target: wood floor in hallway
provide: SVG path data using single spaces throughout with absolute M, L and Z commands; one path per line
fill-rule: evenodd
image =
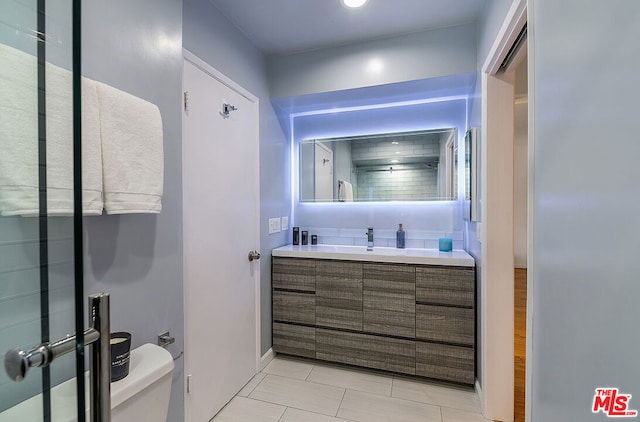
M 514 366 L 515 370 L 514 379 L 514 422 L 525 422 L 525 396 L 526 328 L 527 283 L 527 269 L 515 268 L 514 287 Z

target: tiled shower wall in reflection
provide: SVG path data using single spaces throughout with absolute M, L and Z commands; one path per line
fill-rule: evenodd
M 393 166 L 392 170 L 379 167 L 371 169 L 362 170 L 357 172 L 357 193 L 356 197 L 358 200 L 379 201 L 383 200 L 406 201 L 421 200 L 438 198 L 438 172 L 437 168 L 426 168 L 418 169 L 402 165 L 400 166 Z

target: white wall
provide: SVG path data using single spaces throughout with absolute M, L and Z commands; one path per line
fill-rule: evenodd
M 515 0 L 486 0 L 484 10 L 478 27 L 477 38 L 477 59 L 478 71 L 483 66 L 495 39 L 499 31 L 510 8 Z
M 603 421 L 606 415 L 591 413 L 595 387 L 618 387 L 621 393 L 632 394 L 630 409 L 640 409 L 640 360 L 637 353 L 640 348 L 638 301 L 640 294 L 638 268 L 640 200 L 637 171 L 640 148 L 637 132 L 640 62 L 638 51 L 640 4 L 635 1 L 606 2 L 573 0 L 529 0 L 530 56 L 529 72 L 530 128 L 532 134 L 530 150 L 534 158 L 530 182 L 533 244 L 529 264 L 532 325 L 529 337 L 528 365 L 532 373 L 531 418 L 532 422 Z M 601 171 L 611 163 L 615 163 L 612 171 Z
M 416 80 L 426 79 L 472 72 L 476 71 L 476 24 L 465 25 L 445 28 L 407 35 L 382 39 L 335 48 L 329 48 L 291 55 L 269 57 L 268 64 L 269 81 L 272 98 L 296 97 L 304 95 Z
M 163 206 L 161 214 L 106 215 L 85 218 L 85 294 L 105 291 L 111 293 L 111 331 L 128 331 L 132 333 L 132 346 L 136 347 L 147 342 L 156 343 L 158 334 L 168 330 L 177 340 L 168 349 L 174 356 L 178 356 L 183 346 L 182 253 L 182 237 L 181 90 L 182 61 L 181 57 L 182 21 L 181 2 L 173 0 L 108 1 L 88 0 L 82 2 L 82 57 L 83 73 L 88 77 L 106 83 L 158 105 L 163 119 L 165 165 Z M 177 359 L 175 368 L 168 420 L 181 420 L 183 412 L 183 370 L 182 359 Z
M 269 90 L 267 81 L 265 60 L 260 51 L 208 1 L 194 0 L 184 0 L 184 47 L 252 93 L 259 98 L 260 140 L 260 190 L 261 258 L 261 352 L 265 353 L 271 346 L 271 250 L 287 243 L 291 237 L 291 230 L 271 235 L 268 234 L 268 219 L 290 215 L 291 199 L 290 160 L 290 145 L 281 128 L 269 99 Z

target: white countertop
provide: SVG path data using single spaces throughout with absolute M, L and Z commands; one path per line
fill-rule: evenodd
M 474 258 L 463 250 L 454 250 L 450 252 L 441 252 L 436 249 L 411 248 L 401 249 L 385 247 L 374 247 L 372 251 L 367 251 L 365 246 L 317 245 L 295 245 L 290 244 L 273 250 L 272 255 L 278 257 L 307 258 L 343 260 L 398 263 L 471 267 L 475 266 Z

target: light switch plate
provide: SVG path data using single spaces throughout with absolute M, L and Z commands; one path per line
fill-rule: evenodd
M 288 218 L 287 216 L 283 216 L 281 219 L 281 225 L 282 231 L 284 231 L 288 230 Z
M 269 234 L 272 234 L 280 232 L 281 221 L 280 218 L 270 218 L 269 221 Z

